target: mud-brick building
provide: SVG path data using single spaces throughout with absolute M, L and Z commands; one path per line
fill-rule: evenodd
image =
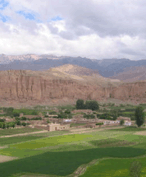
M 48 131 L 55 131 L 62 130 L 66 130 L 70 129 L 70 124 L 60 124 L 54 123 L 50 123 L 48 126 Z

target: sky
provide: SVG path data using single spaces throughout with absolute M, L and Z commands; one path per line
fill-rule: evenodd
M 0 54 L 12 55 L 33 54 L 48 54 L 60 56 L 79 56 L 93 59 L 122 58 L 127 58 L 135 60 L 146 59 L 146 0 L 0 0 Z

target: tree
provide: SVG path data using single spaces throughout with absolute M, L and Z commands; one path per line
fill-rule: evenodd
M 91 101 L 86 101 L 85 108 L 87 109 L 91 109 L 92 111 L 97 110 L 99 109 L 99 105 L 97 101 L 93 100 Z
M 142 165 L 141 164 L 139 161 L 134 161 L 131 163 L 130 170 L 130 176 L 133 177 L 140 177 Z
M 144 108 L 140 106 L 138 106 L 135 110 L 135 117 L 137 126 L 140 127 L 142 125 L 143 125 L 145 117 L 144 112 Z
M 122 118 L 120 121 L 120 125 L 123 125 L 124 124 L 124 120 Z
M 85 108 L 84 104 L 84 100 L 80 99 L 79 98 L 76 102 L 76 109 L 84 109 Z

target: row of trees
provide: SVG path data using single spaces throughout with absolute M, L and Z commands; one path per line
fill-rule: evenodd
M 80 99 L 79 98 L 76 102 L 76 109 L 86 109 L 97 110 L 99 109 L 99 105 L 97 101 L 91 100 L 93 101 L 86 101 L 84 104 L 84 100 Z M 135 118 L 137 126 L 140 127 L 142 124 L 143 126 L 143 124 L 145 120 L 144 108 L 142 106 L 138 106 L 135 110 Z M 99 117 L 105 119 L 105 117 L 107 118 L 108 116 L 110 120 L 112 116 L 114 121 L 115 120 L 116 120 L 118 115 L 117 112 L 113 112 L 110 116 L 109 114 L 107 115 L 108 114 L 103 115 L 99 115 L 102 117 Z M 98 114 L 97 116 L 99 116 Z
M 16 123 L 14 122 L 10 122 L 4 123 L 6 122 L 0 122 L 0 128 L 5 129 L 6 128 L 13 127 L 14 128 Z
M 79 98 L 76 102 L 76 109 L 85 109 L 98 110 L 99 109 L 99 105 L 97 101 L 94 100 L 90 101 L 86 101 L 84 104 L 84 100 L 80 99 Z

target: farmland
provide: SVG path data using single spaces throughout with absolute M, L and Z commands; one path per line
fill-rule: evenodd
M 114 129 L 108 130 L 94 131 L 78 134 L 69 134 L 69 131 L 62 132 L 66 135 L 57 135 L 57 132 L 40 133 L 27 136 L 20 137 L 2 138 L 0 140 L 0 145 L 3 149 L 0 149 L 0 155 L 10 157 L 15 159 L 0 164 L 1 177 L 17 176 L 17 177 L 21 176 L 25 177 L 34 176 L 44 177 L 55 176 L 74 176 L 76 172 L 80 176 L 112 176 L 119 176 L 124 177 L 129 175 L 129 169 L 130 163 L 136 159 L 142 163 L 142 176 L 146 176 L 146 169 L 145 171 L 146 163 L 146 136 L 136 135 L 136 131 L 137 132 L 145 131 L 145 128 L 136 128 L 128 127 L 130 128 Z

